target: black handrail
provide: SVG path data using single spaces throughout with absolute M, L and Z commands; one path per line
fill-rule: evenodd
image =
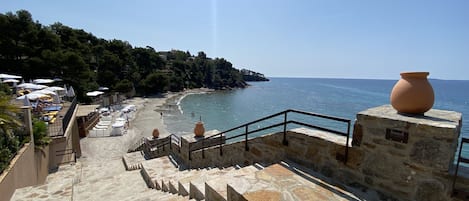
M 220 155 L 223 155 L 222 147 L 226 142 L 228 140 L 236 138 L 243 136 L 245 137 L 245 150 L 248 151 L 249 150 L 248 141 L 248 135 L 254 133 L 269 129 L 280 126 L 283 126 L 283 144 L 288 146 L 288 142 L 286 138 L 287 128 L 287 124 L 295 124 L 333 133 L 336 134 L 341 135 L 346 137 L 346 145 L 344 163 L 346 163 L 348 156 L 348 151 L 351 120 L 347 119 L 315 113 L 289 109 L 284 111 L 276 113 L 260 119 L 246 123 L 211 136 L 203 139 L 197 142 L 189 143 L 189 160 L 191 160 L 191 154 L 195 151 L 202 150 L 202 157 L 204 157 L 204 151 L 206 148 L 218 146 L 220 150 Z M 288 112 L 296 113 L 331 120 L 347 123 L 347 131 L 345 132 L 335 130 L 328 128 L 292 120 L 288 120 Z M 253 124 L 282 115 L 284 115 L 284 119 L 283 122 L 277 123 L 266 127 L 253 130 L 249 131 L 249 126 Z M 223 138 L 223 134 L 245 127 L 245 131 L 244 133 L 226 138 Z M 220 142 L 214 145 L 212 144 L 205 146 L 205 141 L 216 138 L 218 137 L 220 138 Z M 201 143 L 202 146 L 194 148 L 190 145 L 194 143 Z
M 73 99 L 71 105 L 68 110 L 64 116 L 62 120 L 62 124 L 63 132 L 66 132 L 67 127 L 71 119 L 75 109 L 77 105 L 77 97 L 73 97 L 75 98 Z
M 163 151 L 165 151 L 164 147 L 167 145 L 171 145 L 169 147 L 170 151 L 172 148 L 172 143 L 177 142 L 179 143 L 180 141 L 179 136 L 178 136 L 174 134 L 170 134 L 170 135 L 162 139 L 169 139 L 155 145 L 156 148 L 158 153 L 160 153 L 160 149 L 161 147 Z M 180 153 L 180 148 L 179 151 Z
M 462 154 L 463 144 L 468 143 L 469 145 L 469 138 L 462 138 L 461 141 L 459 149 L 458 157 L 457 161 L 456 168 L 453 180 L 452 187 L 453 191 L 452 196 L 456 196 L 460 193 L 464 193 L 459 190 L 455 189 L 456 181 L 458 174 L 459 167 L 461 162 L 464 163 L 469 164 L 469 158 L 465 158 L 461 157 Z M 465 193 L 467 192 L 463 192 Z
M 142 144 L 145 144 L 145 137 L 143 137 L 141 138 L 128 149 L 128 153 L 129 152 L 139 151 L 136 149 L 140 149 L 138 148 L 144 145 Z

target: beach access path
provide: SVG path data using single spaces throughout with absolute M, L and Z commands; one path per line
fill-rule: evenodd
M 165 136 L 169 135 L 166 129 L 160 114 L 160 112 L 155 111 L 155 108 L 164 104 L 167 98 L 175 94 L 171 94 L 163 97 L 147 98 L 135 98 L 126 100 L 124 104 L 132 104 L 137 106 L 136 114 L 134 119 L 130 121 L 130 124 L 126 135 L 118 136 L 95 138 L 84 138 L 80 140 L 82 152 L 82 157 L 80 158 L 80 162 L 94 162 L 92 161 L 100 162 L 108 160 L 121 160 L 121 158 L 127 151 L 129 147 L 138 141 L 141 137 L 151 137 L 153 129 L 156 128 L 160 131 L 160 136 Z
M 170 135 L 165 126 L 159 109 L 168 101 L 173 101 L 190 93 L 201 93 L 209 91 L 205 89 L 197 89 L 174 93 L 169 93 L 154 97 L 142 98 L 138 97 L 126 100 L 121 104 L 126 105 L 132 104 L 137 106 L 137 110 L 134 118 L 130 120 L 130 124 L 126 134 L 119 136 L 92 138 L 86 137 L 81 139 L 80 142 L 82 153 L 76 164 L 69 164 L 61 166 L 56 172 L 49 174 L 45 184 L 16 190 L 12 200 L 69 200 L 71 195 L 73 200 L 132 200 L 145 199 L 149 197 L 159 197 L 162 192 L 156 191 L 148 188 L 139 171 L 126 171 L 122 160 L 122 156 L 127 153 L 128 148 L 143 137 L 152 137 L 152 132 L 154 128 L 158 128 L 161 138 Z

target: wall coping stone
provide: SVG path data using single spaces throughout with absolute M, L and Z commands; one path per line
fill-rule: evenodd
M 200 137 L 194 137 L 196 136 L 192 133 L 183 134 L 181 137 L 181 139 L 182 139 L 189 143 L 197 142 L 204 139 L 220 133 L 220 131 L 216 130 L 209 130 L 211 131 L 207 131 L 203 134 L 205 135 Z
M 396 111 L 391 105 L 384 105 L 377 107 L 368 109 L 357 114 L 357 118 L 362 115 L 369 116 L 373 116 L 386 119 L 401 121 L 418 124 L 444 128 L 457 128 L 460 124 L 462 118 L 462 114 L 458 112 L 434 109 L 430 110 L 423 115 L 413 115 L 401 114 Z
M 311 129 L 303 127 L 299 127 L 299 128 L 292 129 L 289 131 L 305 135 L 309 137 L 312 137 L 322 139 L 326 141 L 334 143 L 340 145 L 345 146 L 346 142 L 346 136 L 344 136 L 336 134 L 329 132 L 319 130 Z M 351 145 L 351 138 L 349 141 L 349 148 Z M 287 138 L 288 140 L 288 136 L 287 134 Z

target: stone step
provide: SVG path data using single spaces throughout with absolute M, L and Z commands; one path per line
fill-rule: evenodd
M 233 180 L 242 179 L 246 176 L 256 174 L 254 173 L 258 171 L 263 168 L 261 168 L 256 166 L 247 166 L 237 170 L 213 179 L 209 180 L 205 182 L 205 199 L 208 201 L 216 200 L 217 201 L 226 201 L 227 199 L 227 184 L 231 183 Z
M 145 159 L 142 153 L 143 152 L 138 151 L 136 152 L 126 153 L 122 158 L 124 165 L 127 171 L 135 170 L 143 168 L 142 167 L 142 162 L 146 160 Z
M 227 167 L 229 168 L 219 169 L 215 168 L 209 171 L 211 172 L 203 174 L 202 174 L 198 177 L 189 181 L 189 197 L 194 199 L 201 200 L 205 199 L 205 182 L 222 176 L 231 172 L 233 172 L 237 170 L 233 167 Z
M 162 190 L 161 179 L 166 175 L 174 174 L 179 171 L 178 166 L 171 161 L 167 156 L 162 157 L 149 160 L 147 160 L 142 162 L 142 166 L 141 173 L 144 179 L 148 186 L 148 187 L 160 190 Z
M 228 183 L 227 200 L 310 200 L 362 200 L 341 187 L 334 186 L 327 182 L 325 182 L 321 179 L 300 170 L 297 165 L 289 165 L 289 163 L 280 163 L 278 164 L 273 164 L 262 170 L 258 171 L 254 174 L 244 176 L 242 179 L 235 179 Z
M 185 175 L 181 175 L 177 180 L 178 190 L 178 194 L 184 196 L 189 196 L 190 192 L 190 182 L 199 178 L 206 174 L 212 174 L 215 172 L 219 171 L 221 170 L 217 168 L 214 168 L 210 169 L 203 169 L 197 170 L 193 173 Z M 170 180 L 171 184 L 176 181 L 174 181 Z
M 188 196 L 189 189 L 189 185 L 185 185 L 188 187 L 186 188 L 181 188 L 181 193 L 180 191 L 179 184 L 179 180 L 182 180 L 186 178 L 196 178 L 200 176 L 202 174 L 206 174 L 211 169 L 207 168 L 205 169 L 192 169 L 175 172 L 174 174 L 165 175 L 161 180 L 163 191 L 167 191 L 171 193 L 178 194 L 185 196 Z

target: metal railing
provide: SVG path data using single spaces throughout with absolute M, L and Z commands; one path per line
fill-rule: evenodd
M 64 116 L 62 120 L 62 127 L 64 132 L 66 131 L 67 127 L 69 124 L 73 114 L 77 105 L 77 97 L 75 96 L 68 110 Z
M 142 149 L 142 147 L 145 143 L 145 139 L 147 138 L 143 137 L 141 138 L 128 149 L 128 153 L 136 151 L 141 151 Z
M 248 140 L 248 136 L 251 134 L 281 126 L 283 126 L 283 139 L 282 141 L 284 145 L 288 145 L 287 136 L 287 125 L 291 124 L 295 124 L 311 128 L 328 132 L 340 135 L 346 137 L 346 146 L 343 161 L 345 163 L 347 162 L 350 133 L 351 120 L 338 117 L 330 116 L 321 114 L 302 111 L 290 109 L 284 111 L 244 124 L 227 130 L 203 139 L 197 142 L 189 143 L 189 160 L 191 160 L 191 156 L 192 152 L 202 150 L 202 157 L 205 157 L 204 150 L 207 148 L 214 147 L 218 146 L 220 151 L 220 155 L 223 155 L 223 145 L 226 144 L 226 141 L 241 137 L 244 137 L 245 149 L 247 151 L 249 151 Z M 288 113 L 295 113 L 313 117 L 341 122 L 347 124 L 347 132 L 339 131 L 325 127 L 302 122 L 294 120 L 289 120 Z M 249 130 L 249 126 L 260 122 L 280 116 L 284 117 L 282 122 L 274 124 L 261 128 L 253 130 Z M 243 128 L 244 128 L 244 133 L 224 138 L 224 134 L 237 130 Z M 206 143 L 206 141 L 213 140 L 218 137 L 220 140 L 217 144 L 210 143 Z M 192 148 L 195 143 L 200 144 L 203 144 L 199 147 Z
M 142 150 L 151 157 L 153 153 L 155 153 L 159 154 L 164 152 L 165 150 L 165 146 L 169 144 L 169 149 L 172 150 L 172 144 L 176 144 L 178 148 L 179 146 L 178 152 L 180 152 L 180 137 L 174 134 L 172 134 L 168 136 L 167 137 L 156 140 L 156 142 L 151 142 L 146 138 L 145 137 L 140 140 L 143 140 L 142 144 L 139 146 L 143 147 L 140 149 Z M 133 146 L 138 146 L 136 145 L 142 141 L 139 141 L 139 142 Z
M 469 158 L 465 158 L 461 156 L 462 154 L 463 145 L 466 143 L 468 143 L 469 145 L 469 138 L 462 138 L 461 141 L 459 149 L 458 157 L 456 167 L 452 185 L 452 196 L 455 197 L 462 198 L 462 200 L 469 199 L 469 191 L 465 190 L 456 189 L 455 187 L 456 185 L 456 180 L 458 176 L 458 172 L 460 164 L 461 163 L 469 164 Z
M 172 148 L 171 144 L 177 144 L 180 148 L 180 139 L 177 135 L 173 134 L 171 134 L 165 138 L 162 138 L 161 141 L 154 146 L 158 152 L 159 154 L 160 152 L 160 150 L 165 151 L 165 147 L 166 145 L 170 145 L 169 147 L 170 151 Z M 180 152 L 180 149 L 179 150 Z
M 64 116 L 57 116 L 56 118 L 60 119 L 59 120 L 59 122 L 53 123 L 49 123 L 48 126 L 48 135 L 51 137 L 59 137 L 63 136 L 66 131 L 67 127 L 70 122 L 74 112 L 77 105 L 77 98 L 75 97 L 72 101 L 70 106 Z M 61 120 L 61 124 L 60 122 Z

